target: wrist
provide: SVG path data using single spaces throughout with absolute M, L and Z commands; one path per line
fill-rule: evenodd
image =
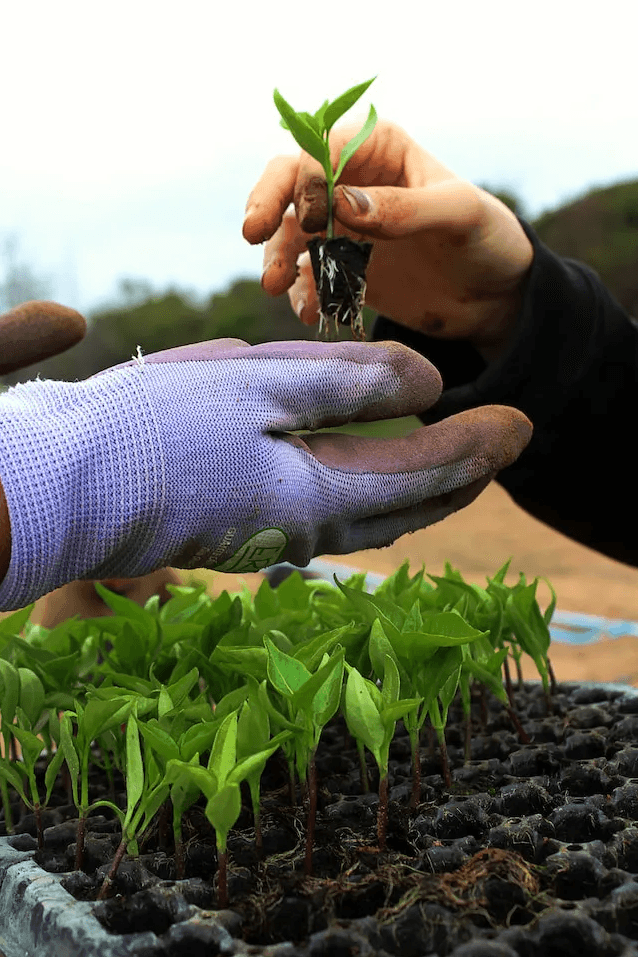
M 514 336 L 522 306 L 523 299 L 522 284 L 504 298 L 487 308 L 484 320 L 480 324 L 479 328 L 469 340 L 472 345 L 483 359 L 488 363 L 496 361 L 507 352 Z
M 0 608 L 7 610 L 23 606 L 73 579 L 109 577 L 117 573 L 130 578 L 150 569 L 140 567 L 140 553 L 149 548 L 157 526 L 157 503 L 161 501 L 161 464 L 153 415 L 135 377 L 121 373 L 76 383 L 34 381 L 15 388 L 0 399 L 0 474 L 6 502 L 5 524 L 10 530 L 10 549 L 5 548 L 6 573 L 0 587 Z

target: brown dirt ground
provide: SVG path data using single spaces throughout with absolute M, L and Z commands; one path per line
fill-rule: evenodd
M 441 574 L 448 560 L 468 579 L 483 584 L 487 575 L 492 574 L 511 556 L 509 581 L 513 583 L 521 570 L 531 581 L 537 576 L 548 578 L 557 593 L 560 610 L 638 621 L 638 569 L 616 562 L 572 541 L 532 518 L 518 507 L 495 482 L 471 505 L 431 528 L 403 537 L 386 549 L 362 551 L 348 556 L 334 556 L 335 562 L 388 575 L 407 558 L 415 572 L 424 563 L 428 572 Z M 559 680 L 590 680 L 617 681 L 638 685 L 638 638 L 627 635 L 587 645 L 573 645 L 555 642 L 550 657 Z M 194 576 L 208 581 L 213 592 L 240 587 L 244 581 L 253 589 L 261 579 L 258 575 L 233 576 L 195 571 Z M 542 584 L 538 589 L 541 603 L 549 601 L 549 591 Z M 535 676 L 532 664 L 527 675 Z

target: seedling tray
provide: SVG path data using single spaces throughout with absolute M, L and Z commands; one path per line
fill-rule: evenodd
M 410 869 L 417 879 L 413 906 L 398 906 L 390 920 L 378 921 L 366 902 L 380 895 L 376 874 L 381 865 L 372 848 L 359 848 L 362 890 L 354 879 L 338 902 L 336 917 L 317 929 L 307 915 L 296 925 L 299 939 L 247 944 L 242 940 L 239 911 L 206 909 L 212 893 L 209 883 L 193 878 L 180 882 L 158 880 L 133 894 L 155 910 L 156 930 L 136 929 L 133 909 L 125 913 L 127 932 L 109 932 L 98 920 L 95 913 L 113 917 L 112 904 L 77 901 L 60 885 L 70 874 L 48 873 L 35 863 L 36 840 L 27 833 L 0 839 L 0 949 L 6 957 L 61 955 L 65 957 L 177 957 L 214 954 L 249 954 L 275 957 L 328 957 L 339 947 L 365 955 L 417 957 L 424 953 L 469 957 L 475 952 L 483 957 L 524 957 L 532 953 L 556 953 L 559 940 L 571 942 L 567 953 L 591 953 L 601 957 L 629 957 L 637 953 L 638 873 L 638 784 L 638 749 L 633 745 L 638 719 L 638 690 L 620 685 L 562 684 L 556 697 L 555 733 L 569 722 L 569 734 L 557 740 L 543 711 L 543 697 L 537 684 L 526 685 L 526 725 L 537 741 L 522 748 L 505 727 L 473 743 L 473 760 L 465 767 L 456 754 L 453 793 L 445 793 L 434 762 L 424 759 L 424 800 L 416 815 L 401 822 L 413 850 Z M 372 831 L 374 794 L 360 795 L 353 776 L 338 777 L 337 792 L 323 806 L 323 826 L 350 821 L 347 830 Z M 400 740 L 391 772 L 395 783 L 390 799 L 397 820 L 409 789 L 402 781 Z M 265 936 L 276 937 L 302 900 L 291 885 L 278 919 L 271 920 Z M 331 754 L 342 761 L 342 733 L 327 736 Z M 478 886 L 487 896 L 476 908 L 467 886 Z M 472 923 L 481 907 L 488 914 L 485 922 Z M 437 899 L 439 885 L 455 898 Z M 500 760 L 489 756 L 495 745 L 503 751 Z M 231 856 L 245 848 L 239 837 Z M 520 870 L 520 879 L 508 870 L 513 865 Z M 550 890 L 553 906 L 542 899 Z M 405 880 L 397 869 L 393 880 Z M 53 835 L 45 830 L 45 846 Z
M 347 746 L 343 724 L 327 728 L 319 770 L 321 792 L 315 878 L 302 878 L 297 840 L 305 812 L 282 808 L 287 799 L 275 789 L 282 776 L 274 773 L 266 801 L 272 832 L 263 862 L 255 860 L 253 839 L 240 829 L 228 840 L 233 872 L 229 910 L 215 910 L 214 849 L 198 829 L 194 839 L 204 863 L 203 875 L 176 882 L 159 852 L 126 862 L 110 900 L 94 903 L 101 868 L 94 863 L 85 872 L 71 871 L 73 831 L 65 822 L 44 830 L 44 851 L 38 851 L 34 831 L 0 839 L 0 953 L 7 957 L 54 954 L 66 957 L 195 957 L 211 954 L 251 954 L 272 957 L 331 957 L 335 953 L 405 957 L 441 954 L 452 957 L 528 957 L 532 953 L 558 953 L 558 942 L 568 940 L 567 952 L 626 957 L 638 953 L 638 784 L 638 690 L 623 685 L 559 684 L 551 716 L 539 682 L 520 689 L 522 715 L 532 742 L 522 747 L 497 702 L 473 736 L 471 760 L 464 765 L 459 715 L 452 719 L 448 736 L 453 786 L 443 786 L 438 755 L 423 753 L 421 802 L 415 814 L 407 810 L 409 743 L 405 734 L 398 736 L 391 755 L 390 827 L 387 853 L 374 848 L 377 793 L 362 794 L 354 746 Z M 317 576 L 347 578 L 352 568 L 315 561 L 310 568 Z M 109 840 L 109 828 L 94 822 L 94 840 Z

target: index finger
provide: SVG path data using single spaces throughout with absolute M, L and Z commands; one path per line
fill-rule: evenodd
M 293 200 L 299 165 L 299 156 L 276 156 L 269 162 L 259 180 L 249 195 L 246 207 L 246 212 L 242 231 L 245 239 L 251 244 L 259 244 L 271 238 L 280 225 L 286 210 Z

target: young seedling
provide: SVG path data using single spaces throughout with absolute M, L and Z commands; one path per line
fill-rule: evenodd
M 74 803 L 78 811 L 78 827 L 76 845 L 76 870 L 81 870 L 84 863 L 84 845 L 87 816 L 94 805 L 89 803 L 89 769 L 92 745 L 99 735 L 114 727 L 120 727 L 126 721 L 133 706 L 132 699 L 118 696 L 106 702 L 92 697 L 84 708 L 77 702 L 75 712 L 65 710 L 60 719 L 60 747 L 69 772 Z M 77 734 L 73 737 L 73 722 L 77 723 Z
M 45 709 L 45 694 L 43 686 L 38 677 L 31 669 L 23 667 L 14 668 L 7 662 L 3 660 L 1 672 L 8 705 L 6 713 L 3 700 L 2 705 L 2 722 L 18 741 L 21 749 L 21 761 L 12 764 L 4 760 L 0 769 L 0 777 L 16 788 L 26 806 L 32 810 L 35 817 L 39 847 L 43 847 L 43 836 L 41 812 L 42 808 L 35 773 L 35 766 L 45 746 L 41 733 L 48 718 L 48 713 Z M 28 793 L 17 784 L 15 776 L 10 773 L 17 770 L 28 780 Z
M 456 611 L 422 611 L 418 599 L 407 609 L 376 595 L 367 595 L 339 583 L 340 588 L 349 600 L 371 623 L 369 648 L 370 658 L 377 678 L 385 683 L 386 657 L 391 657 L 399 674 L 402 697 L 414 697 L 415 705 L 405 714 L 404 723 L 411 740 L 413 771 L 413 786 L 411 806 L 416 806 L 420 797 L 420 768 L 419 735 L 422 726 L 428 714 L 437 731 L 444 779 L 447 785 L 451 784 L 444 735 L 441 730 L 441 718 L 437 700 L 448 694 L 452 685 L 452 698 L 457 686 L 462 647 L 474 641 L 484 633 L 473 627 Z
M 121 820 L 122 836 L 110 869 L 101 886 L 97 899 L 103 900 L 110 891 L 119 866 L 128 850 L 138 854 L 137 842 L 140 836 L 147 830 L 169 793 L 169 786 L 165 775 L 152 754 L 150 748 L 145 748 L 144 758 L 140 745 L 140 735 L 138 722 L 135 714 L 131 713 L 128 718 L 126 728 L 126 764 L 125 773 L 126 795 L 126 808 L 124 812 L 110 802 L 104 801 L 98 803 L 103 806 L 109 806 Z
M 292 730 L 297 769 L 300 780 L 307 783 L 308 807 L 306 838 L 305 871 L 309 876 L 312 872 L 312 850 L 316 817 L 317 799 L 317 789 L 315 755 L 323 728 L 335 714 L 339 706 L 343 681 L 344 659 L 344 649 L 338 645 L 332 655 L 324 654 L 313 675 L 300 660 L 282 652 L 267 636 L 265 641 L 268 652 L 268 677 L 270 684 L 279 696 L 286 714 L 284 727 L 289 726 Z M 262 693 L 265 710 L 273 713 Z M 283 723 L 276 711 L 275 720 Z
M 272 739 L 267 747 L 256 751 L 246 759 L 238 759 L 237 748 L 238 714 L 235 709 L 223 720 L 215 736 L 206 768 L 179 760 L 172 760 L 168 762 L 165 780 L 169 785 L 180 779 L 187 779 L 203 793 L 207 800 L 205 813 L 215 831 L 218 862 L 218 904 L 221 909 L 229 905 L 227 875 L 227 836 L 239 816 L 241 809 L 240 784 L 248 778 L 256 768 L 262 768 L 269 756 L 278 749 L 281 738 Z
M 320 304 L 320 318 L 319 337 L 338 338 L 338 324 L 350 324 L 354 337 L 363 340 L 365 336 L 362 314 L 366 285 L 365 275 L 372 248 L 372 243 L 359 243 L 345 236 L 334 237 L 333 216 L 334 188 L 346 164 L 373 131 L 377 118 L 375 108 L 371 106 L 367 119 L 360 131 L 343 147 L 334 169 L 331 157 L 329 135 L 333 125 L 365 94 L 375 77 L 348 90 L 332 102 L 326 100 L 315 113 L 296 112 L 275 88 L 273 96 L 284 128 L 288 129 L 300 147 L 320 163 L 326 178 L 327 192 L 327 222 L 325 239 L 314 238 L 307 242 Z
M 395 731 L 397 721 L 418 707 L 419 699 L 400 699 L 400 680 L 397 667 L 391 655 L 385 655 L 383 681 L 381 689 L 373 682 L 363 677 L 357 669 L 347 665 L 348 674 L 343 699 L 344 716 L 350 733 L 357 739 L 361 740 L 372 753 L 379 769 L 379 802 L 377 820 L 377 837 L 379 851 L 385 851 L 388 816 L 388 784 L 389 750 Z

